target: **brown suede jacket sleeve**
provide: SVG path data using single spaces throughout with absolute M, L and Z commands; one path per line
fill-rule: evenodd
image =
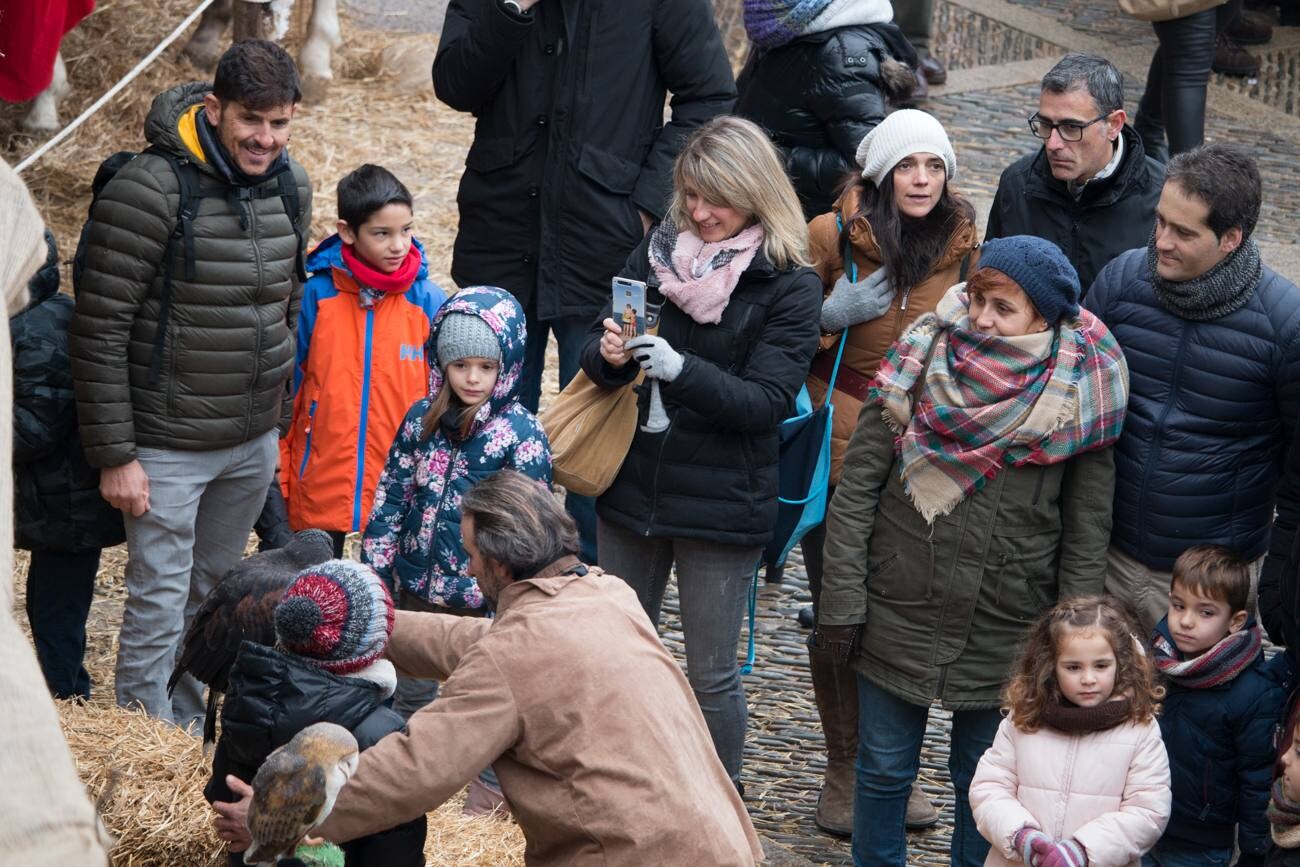
M 522 730 L 514 695 L 487 642 L 479 642 L 491 626 L 490 621 L 446 615 L 399 612 L 387 655 L 398 669 L 425 677 L 449 675 L 435 701 L 411 716 L 406 733 L 393 733 L 361 754 L 358 769 L 339 794 L 329 818 L 312 833 L 338 843 L 397 826 L 435 809 L 520 739 Z
M 429 678 L 446 681 L 459 664 L 461 658 L 470 647 L 487 633 L 493 621 L 484 618 L 464 617 L 448 614 L 396 611 L 394 628 L 385 654 L 400 674 L 410 677 Z

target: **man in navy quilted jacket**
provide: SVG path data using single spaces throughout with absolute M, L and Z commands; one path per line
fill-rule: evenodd
M 1243 148 L 1211 143 L 1172 158 L 1157 208 L 1154 232 L 1146 247 L 1121 254 L 1100 272 L 1084 303 L 1110 327 L 1123 349 L 1130 368 L 1131 391 L 1124 429 L 1116 448 L 1115 508 L 1106 590 L 1130 604 L 1147 636 L 1166 609 L 1171 567 L 1179 554 L 1192 545 L 1221 544 L 1241 552 L 1251 563 L 1252 584 L 1258 581 L 1277 511 L 1280 537 L 1290 537 L 1300 510 L 1300 486 L 1278 486 L 1300 405 L 1300 289 L 1262 263 L 1259 250 L 1251 236 L 1259 215 L 1262 185 L 1255 161 Z

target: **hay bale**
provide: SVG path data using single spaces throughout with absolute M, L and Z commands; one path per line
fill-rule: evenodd
M 122 867 L 221 867 L 225 862 L 224 845 L 212 830 L 213 813 L 201 794 L 210 772 L 210 761 L 203 753 L 199 739 L 141 713 L 112 706 L 56 701 L 63 730 L 73 754 L 77 769 L 106 826 L 118 841 L 111 854 L 113 864 Z M 523 864 L 524 839 L 518 825 L 512 821 L 486 817 L 467 818 L 460 814 L 463 797 L 456 797 L 429 815 L 425 862 L 442 867 L 516 867 Z
M 197 867 L 219 867 L 224 861 L 223 845 L 211 827 L 212 814 L 201 793 L 208 776 L 209 763 L 203 755 L 200 740 L 140 712 L 73 702 L 57 702 L 60 719 L 80 776 L 106 825 L 119 842 L 111 852 L 113 864 L 135 867 L 170 867 L 181 864 Z

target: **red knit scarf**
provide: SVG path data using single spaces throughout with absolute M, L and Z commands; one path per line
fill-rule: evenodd
M 418 248 L 412 244 L 402 265 L 391 274 L 377 270 L 356 254 L 352 245 L 344 243 L 340 248 L 343 261 L 353 276 L 361 285 L 372 288 L 384 293 L 404 292 L 409 289 L 415 280 L 423 260 Z

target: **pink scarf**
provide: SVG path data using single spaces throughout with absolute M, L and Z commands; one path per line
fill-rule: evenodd
M 761 224 L 756 224 L 721 242 L 707 243 L 689 230 L 678 233 L 671 220 L 665 218 L 653 232 L 648 250 L 649 262 L 659 280 L 661 293 L 699 324 L 718 324 L 741 274 L 747 269 L 766 237 Z

